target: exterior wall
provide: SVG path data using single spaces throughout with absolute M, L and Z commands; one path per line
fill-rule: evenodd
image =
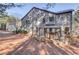
M 61 29 L 63 32 L 65 27 L 69 27 L 69 31 L 71 31 L 72 27 L 72 18 L 71 20 L 72 16 L 72 12 L 65 13 L 57 14 L 52 13 L 44 11 L 38 9 L 34 9 L 30 11 L 27 15 L 27 17 L 26 15 L 22 21 L 22 29 L 25 29 L 31 31 L 35 30 L 33 31 L 38 30 L 34 28 L 39 27 L 41 27 L 42 31 L 44 28 L 42 28 L 46 25 L 44 24 L 50 24 L 54 23 L 49 21 L 49 17 L 54 17 L 55 21 L 54 19 L 55 23 L 54 27 L 55 26 L 57 26 L 61 27 Z M 43 19 L 45 19 L 45 23 L 43 23 Z M 44 33 L 40 31 L 42 35 Z M 52 26 L 53 26 L 53 25 L 52 24 Z
M 65 27 L 69 27 L 70 31 L 72 27 L 71 28 L 72 23 L 70 22 L 72 22 L 71 17 L 72 17 L 71 13 L 68 13 L 64 14 L 56 15 L 56 23 L 58 27 L 59 25 L 62 29 L 63 31 Z
M 15 31 L 16 29 L 16 23 L 10 23 L 12 24 L 7 23 L 6 26 L 6 30 L 9 31 Z
M 31 28 L 37 26 L 39 26 L 42 21 L 43 17 L 44 19 L 45 13 L 44 12 L 37 9 L 33 9 L 22 21 L 22 28 L 25 29 L 29 30 Z
M 9 22 L 6 23 L 6 30 L 8 31 L 12 31 L 19 30 L 21 27 L 21 21 L 19 20 L 15 21 Z

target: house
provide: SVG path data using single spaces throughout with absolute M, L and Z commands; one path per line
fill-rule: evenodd
M 35 33 L 37 37 L 44 37 L 51 38 L 53 34 L 57 35 L 59 37 L 65 36 L 63 35 L 66 34 L 71 33 L 72 29 L 72 14 L 73 10 L 72 9 L 68 10 L 65 10 L 57 12 L 53 12 L 45 10 L 35 7 L 34 7 L 21 19 L 22 25 L 22 29 L 27 30 L 27 31 Z M 66 30 L 67 32 L 68 33 L 65 32 Z
M 18 19 L 13 18 L 11 17 L 12 18 L 8 17 L 10 18 L 6 17 L 2 17 L 4 18 L 0 18 L 0 30 L 9 31 L 11 32 L 16 30 L 20 29 L 21 23 L 22 22 Z
M 21 25 L 21 21 L 19 20 L 15 21 L 17 20 L 13 20 L 9 22 L 6 24 L 6 30 L 12 32 L 10 31 L 15 31 L 19 29 L 20 29 Z

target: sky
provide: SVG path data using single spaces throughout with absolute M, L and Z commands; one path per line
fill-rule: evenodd
M 21 19 L 21 18 L 27 14 L 28 11 L 29 13 L 30 9 L 34 8 L 32 7 L 37 7 L 43 9 L 44 9 L 44 8 L 46 5 L 46 3 L 25 3 L 27 4 L 22 4 L 24 5 L 20 7 L 16 7 L 8 9 L 5 11 L 10 15 L 12 15 L 17 17 Z M 74 10 L 78 8 L 79 6 L 79 4 L 77 3 L 56 3 L 53 8 L 49 8 L 48 10 L 54 12 L 62 11 L 65 10 L 70 9 L 74 9 Z

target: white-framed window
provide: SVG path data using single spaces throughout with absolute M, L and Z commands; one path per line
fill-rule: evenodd
M 55 21 L 54 17 L 49 17 L 49 22 L 54 22 Z
M 45 23 L 45 18 L 43 18 L 43 23 Z

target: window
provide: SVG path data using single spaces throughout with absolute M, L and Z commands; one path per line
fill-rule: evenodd
M 49 17 L 49 21 L 52 22 L 50 21 L 55 21 L 54 18 L 55 17 Z
M 55 25 L 56 21 L 54 18 L 55 17 L 49 17 L 50 26 L 51 25 Z
M 26 25 L 27 27 L 30 23 L 30 21 L 28 20 L 26 20 Z
M 43 18 L 43 23 L 45 23 L 45 18 Z
M 62 22 L 64 19 L 63 15 L 61 18 Z

